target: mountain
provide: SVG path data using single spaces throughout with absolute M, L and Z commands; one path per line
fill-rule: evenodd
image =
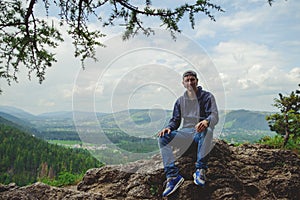
M 269 128 L 268 124 L 266 120 L 266 115 L 271 114 L 267 112 L 263 112 L 244 110 L 233 110 L 226 113 L 226 117 L 224 127 L 225 129 L 229 129 L 231 130 L 236 129 L 255 130 L 269 130 Z
M 271 131 L 268 124 L 266 120 L 266 116 L 271 114 L 271 112 L 252 111 L 246 110 L 232 110 L 222 114 L 226 115 L 225 116 L 225 120 L 224 124 L 220 138 L 232 143 L 243 143 L 248 142 L 253 143 L 259 141 L 262 137 L 269 136 L 273 137 L 277 134 Z
M 80 139 L 75 126 L 73 117 L 74 115 L 79 116 L 80 119 L 84 119 L 86 121 L 90 120 L 96 116 L 102 116 L 106 113 L 94 113 L 90 112 L 74 111 L 68 111 L 50 112 L 37 115 L 33 115 L 18 108 L 7 106 L 0 106 L 0 117 L 5 119 L 14 123 L 13 127 L 16 127 L 33 135 L 39 138 L 46 140 L 75 140 L 79 141 Z
M 7 120 L 19 125 L 24 126 L 30 126 L 30 125 L 32 126 L 29 121 L 24 120 L 11 114 L 10 114 L 4 112 L 0 112 L 0 116 L 3 118 L 7 119 Z
M 45 118 L 52 119 L 50 118 L 61 119 L 73 119 L 74 115 L 76 116 L 80 116 L 80 118 L 87 119 L 91 118 L 92 117 L 96 117 L 94 116 L 100 117 L 105 115 L 108 113 L 103 113 L 95 112 L 97 113 L 92 112 L 76 111 L 60 111 L 56 112 L 51 112 L 43 113 L 36 116 L 40 118 Z
M 4 110 L 9 113 L 10 117 L 2 115 L 2 117 L 10 120 L 22 126 L 29 127 L 36 130 L 35 135 L 40 138 L 47 140 L 80 140 L 80 136 L 77 131 L 77 128 L 84 130 L 90 131 L 91 127 L 96 130 L 102 129 L 109 138 L 115 140 L 121 134 L 123 138 L 126 137 L 133 139 L 133 137 L 142 138 L 152 138 L 160 130 L 166 126 L 172 114 L 172 110 L 148 109 L 131 109 L 114 113 L 99 113 L 75 111 L 76 112 L 67 111 L 44 113 L 36 116 L 16 108 L 1 106 L 0 109 Z M 225 119 L 224 125 L 220 138 L 233 143 L 237 143 L 248 142 L 252 143 L 265 136 L 273 136 L 276 134 L 270 131 L 265 116 L 272 113 L 244 110 L 231 110 L 229 111 L 220 111 L 220 116 Z M 218 126 L 222 126 L 224 124 L 219 123 Z M 16 119 L 11 119 L 13 115 Z
M 168 122 L 172 115 L 172 110 L 162 110 L 140 109 L 132 109 L 102 116 L 98 118 L 102 128 L 107 130 L 112 129 L 119 129 L 128 134 L 132 136 L 139 137 L 143 137 L 147 138 L 152 136 L 168 124 Z M 250 142 L 252 143 L 256 141 L 265 136 L 274 136 L 276 133 L 270 131 L 268 124 L 265 118 L 268 115 L 272 113 L 266 112 L 243 110 L 231 110 L 226 112 L 222 111 L 219 112 L 220 118 L 225 118 L 224 124 L 219 123 L 218 126 L 224 125 L 222 129 L 221 127 L 222 133 L 219 138 L 235 143 Z
M 5 118 L 1 117 L 1 111 L 0 113 L 0 125 L 5 125 L 15 127 L 20 127 L 20 126 L 16 124 L 11 121 L 10 121 Z
M 30 113 L 18 108 L 9 106 L 0 106 L 0 112 L 9 114 L 14 116 L 15 117 L 25 120 L 27 120 L 34 119 L 36 116 Z
M 28 121 L 21 119 L 9 114 L 2 112 L 0 112 L 0 125 L 6 125 L 14 127 L 28 133 L 32 135 L 38 134 L 38 130 L 35 129 L 33 124 L 32 124 Z
M 73 112 L 71 111 L 61 111 L 57 112 L 50 112 L 44 113 L 37 115 L 37 117 L 42 118 L 54 118 L 59 119 L 72 118 L 73 116 Z
M 153 109 L 130 109 L 128 110 L 122 111 L 114 113 L 98 116 L 99 123 L 103 129 L 119 129 L 131 136 L 148 138 L 151 137 L 160 130 L 167 125 L 170 118 L 173 112 L 169 110 Z
M 267 146 L 257 144 L 253 145 L 245 144 L 237 147 L 229 145 L 223 141 L 217 140 L 213 150 L 211 151 L 208 163 L 210 167 L 207 173 L 207 182 L 205 187 L 196 186 L 193 182 L 194 163 L 195 159 L 194 155 L 188 153 L 177 160 L 180 171 L 185 180 L 178 190 L 166 199 L 199 200 L 197 199 L 209 200 L 232 199 L 283 199 L 296 200 L 300 199 L 300 157 L 291 151 L 279 149 L 272 149 Z M 40 183 L 36 183 L 25 187 L 19 187 L 15 185 L 0 185 L 0 195 L 2 200 L 15 199 L 39 199 L 43 200 L 78 199 L 84 199 L 115 200 L 119 199 L 134 200 L 156 200 L 163 199 L 161 196 L 164 185 L 163 183 L 165 179 L 160 156 L 156 155 L 148 160 L 141 160 L 123 165 L 105 166 L 88 170 L 76 189 L 61 188 L 51 187 Z

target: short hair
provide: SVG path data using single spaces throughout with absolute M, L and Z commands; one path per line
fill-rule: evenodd
M 197 80 L 197 73 L 195 71 L 189 70 L 185 72 L 184 71 L 182 78 L 186 77 L 187 76 L 194 76 Z

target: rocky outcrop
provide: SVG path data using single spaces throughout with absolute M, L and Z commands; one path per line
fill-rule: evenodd
M 196 186 L 193 182 L 192 174 L 194 171 L 195 156 L 191 154 L 186 155 L 178 159 L 178 165 L 181 170 L 181 174 L 186 180 L 176 193 L 168 199 L 264 199 L 300 199 L 300 160 L 298 156 L 290 151 L 275 149 L 271 149 L 266 146 L 258 145 L 249 145 L 245 144 L 238 147 L 231 146 L 222 141 L 217 141 L 211 153 L 209 161 L 209 169 L 207 173 L 208 182 L 205 187 Z M 112 199 L 161 199 L 161 194 L 163 190 L 163 184 L 165 179 L 160 156 L 154 156 L 151 160 L 145 161 L 140 161 L 124 166 L 108 166 L 98 169 L 92 169 L 88 171 L 82 181 L 78 186 L 78 190 L 89 192 L 100 192 L 105 198 Z
M 185 179 L 183 185 L 168 199 L 183 199 L 187 200 L 198 199 L 296 199 L 300 199 L 300 158 L 294 153 L 290 151 L 277 149 L 272 149 L 266 146 L 245 144 L 238 147 L 231 146 L 222 141 L 217 141 L 213 149 L 210 154 L 209 167 L 207 174 L 208 181 L 205 187 L 196 186 L 193 182 L 192 174 L 194 171 L 194 164 L 195 158 L 193 154 L 187 154 L 178 159 L 178 165 L 181 170 L 181 174 Z M 62 188 L 55 188 L 39 183 L 30 186 L 18 188 L 6 186 L 6 190 L 0 187 L 0 199 L 12 199 L 12 197 L 18 197 L 20 199 L 103 199 L 107 200 L 118 199 L 134 200 L 139 199 L 149 200 L 162 199 L 161 195 L 165 178 L 161 163 L 161 157 L 157 155 L 148 160 L 143 160 L 130 163 L 126 165 L 110 166 L 105 166 L 101 168 L 91 169 L 86 173 L 83 179 L 78 185 L 76 190 L 70 190 Z M 28 196 L 31 192 L 33 196 Z
M 38 182 L 37 183 L 27 186 L 23 187 L 19 187 L 11 184 L 7 186 L 3 185 L 0 185 L 0 199 L 13 200 L 57 200 L 61 199 L 66 200 L 102 200 L 104 199 L 101 194 L 93 193 L 88 193 L 80 191 L 62 188 L 52 187 L 48 185 Z

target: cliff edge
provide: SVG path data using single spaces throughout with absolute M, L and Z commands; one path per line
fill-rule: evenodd
M 187 200 L 200 199 L 285 199 L 297 200 L 300 199 L 300 159 L 298 155 L 289 150 L 272 149 L 265 145 L 253 144 L 245 144 L 237 147 L 229 145 L 223 141 L 217 140 L 215 145 L 210 154 L 209 167 L 207 174 L 208 181 L 205 187 L 199 187 L 194 184 L 192 175 L 194 171 L 195 156 L 189 153 L 178 159 L 178 165 L 181 169 L 180 173 L 185 179 L 183 185 L 173 194 L 167 199 L 183 199 Z M 108 166 L 88 170 L 83 179 L 77 186 L 76 190 L 52 187 L 41 183 L 36 183 L 29 186 L 21 187 L 12 184 L 8 185 L 0 185 L 0 199 L 90 199 L 95 199 L 114 200 L 118 199 L 135 200 L 140 199 L 147 200 L 162 199 L 161 195 L 163 190 L 163 186 L 165 179 L 160 156 L 156 155 L 149 160 L 141 160 L 124 165 Z

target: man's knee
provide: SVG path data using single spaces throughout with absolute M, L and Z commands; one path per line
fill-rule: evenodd
M 209 126 L 207 129 L 206 136 L 205 137 L 210 140 L 212 140 L 213 136 L 213 128 L 212 130 Z
M 162 147 L 168 144 L 170 141 L 171 140 L 169 134 L 165 134 L 164 136 L 158 137 L 158 142 L 160 147 Z
M 207 128 L 207 133 L 212 134 L 213 134 L 213 129 L 210 127 Z

